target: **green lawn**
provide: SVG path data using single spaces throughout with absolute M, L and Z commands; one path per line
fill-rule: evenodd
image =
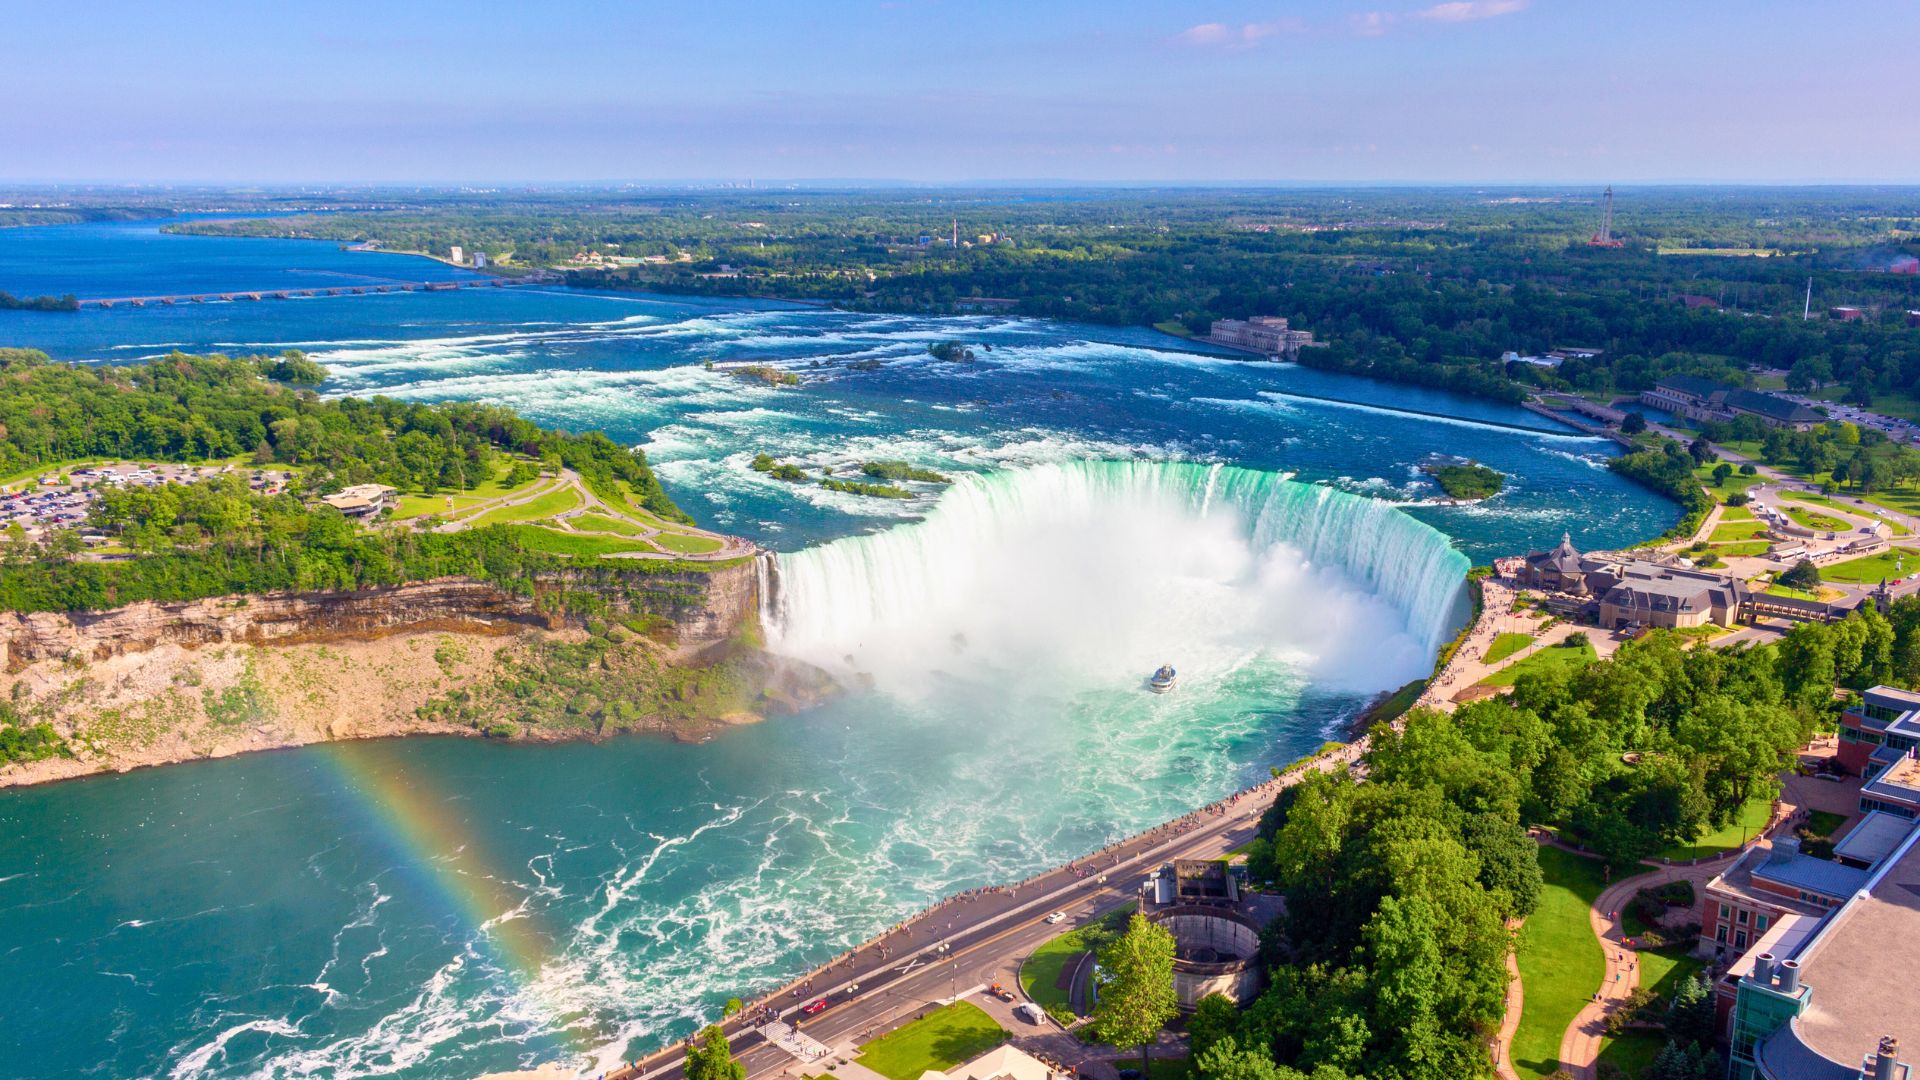
M 500 507 L 485 513 L 466 523 L 469 527 L 478 527 L 495 524 L 541 520 L 575 508 L 580 502 L 577 492 L 570 486 L 562 486 L 520 504 Z
M 502 483 L 509 474 L 509 470 L 504 470 L 499 474 L 468 491 L 430 495 L 413 494 L 399 496 L 392 517 L 395 521 L 432 514 L 448 514 L 448 501 L 451 496 L 454 511 L 470 508 L 486 501 L 528 491 L 546 478 L 536 477 L 521 484 L 509 487 Z
M 968 1002 L 957 1002 L 941 1008 L 860 1047 L 859 1064 L 894 1080 L 916 1080 L 927 1070 L 944 1071 L 973 1058 L 1006 1040 L 1009 1035 L 986 1012 Z
M 1590 641 L 1583 634 L 1567 640 L 1578 643 L 1574 648 L 1560 645 L 1540 649 L 1530 656 L 1482 680 L 1479 685 L 1488 686 L 1510 686 L 1526 673 L 1557 668 L 1577 670 L 1596 660 L 1597 656 Z
M 1849 531 L 1855 527 L 1843 519 L 1798 506 L 1782 506 L 1783 511 L 1790 519 L 1807 528 L 1825 532 L 1842 532 Z
M 1019 976 L 1021 988 L 1029 997 L 1044 1008 L 1065 1010 L 1069 1008 L 1070 995 L 1068 989 L 1061 986 L 1063 972 L 1075 965 L 1088 947 L 1089 935 L 1085 927 L 1049 940 L 1034 951 L 1020 967 Z
M 670 551 L 683 554 L 703 554 L 720 550 L 724 545 L 723 541 L 707 536 L 663 530 L 650 538 L 655 545 Z
M 1837 563 L 1821 568 L 1822 580 L 1855 584 L 1876 584 L 1885 579 L 1889 580 L 1905 576 L 1920 568 L 1920 552 L 1913 549 L 1896 547 L 1880 554 Z
M 1653 950 L 1640 950 L 1635 954 L 1640 967 L 1639 985 L 1654 992 L 1664 1000 L 1670 1000 L 1681 984 L 1701 970 L 1703 963 L 1688 954 L 1684 946 L 1676 944 Z M 1620 1069 L 1629 1077 L 1637 1076 L 1650 1065 L 1668 1040 L 1659 1032 L 1633 1031 L 1617 1038 L 1611 1037 L 1602 1039 L 1599 1060 Z M 1627 936 L 1636 937 L 1647 928 L 1628 911 L 1625 921 Z
M 1618 1068 L 1625 1077 L 1638 1077 L 1653 1064 L 1654 1060 L 1666 1045 L 1667 1037 L 1661 1032 L 1635 1030 L 1618 1037 L 1602 1037 L 1598 1062 Z
M 1757 540 L 1732 543 L 1716 543 L 1711 546 L 1712 553 L 1724 558 L 1762 555 L 1773 545 L 1769 542 Z
M 576 529 L 589 532 L 607 532 L 630 536 L 641 536 L 646 534 L 644 528 L 633 521 L 595 513 L 582 513 L 569 520 Z
M 1550 1077 L 1559 1067 L 1558 1053 L 1564 1031 L 1600 985 L 1605 973 L 1604 953 L 1592 932 L 1587 912 L 1604 887 L 1603 863 L 1550 846 L 1542 846 L 1538 853 L 1545 884 L 1537 908 L 1521 928 L 1517 950 L 1524 997 L 1521 1019 L 1512 1047 L 1512 1059 L 1521 1077 Z
M 1486 662 L 1492 664 L 1520 652 L 1533 642 L 1533 636 L 1524 633 L 1506 632 L 1498 635 L 1491 644 L 1486 655 Z
M 531 550 L 571 556 L 594 556 L 630 552 L 652 552 L 657 550 L 643 540 L 573 534 L 533 525 L 512 525 L 509 529 L 521 545 Z
M 1730 506 L 1722 508 L 1720 519 L 1721 523 L 1742 522 L 1756 521 L 1754 514 L 1744 506 Z
M 1750 519 L 1745 521 L 1723 522 L 1717 525 L 1709 537 L 1709 541 L 1746 541 L 1764 535 L 1767 530 L 1763 523 Z
M 1771 812 L 1771 798 L 1755 798 L 1744 805 L 1729 825 L 1699 837 L 1691 844 L 1678 845 L 1658 853 L 1662 857 L 1678 861 L 1709 856 L 1738 848 L 1744 839 L 1753 837 L 1767 822 Z
M 1182 322 L 1170 319 L 1159 322 L 1153 324 L 1154 328 L 1164 333 L 1181 338 L 1190 338 L 1194 336 Z

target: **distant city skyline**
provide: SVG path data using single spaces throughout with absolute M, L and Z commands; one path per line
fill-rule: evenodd
M 701 4 L 338 3 L 298 7 L 216 2 L 162 6 L 107 0 L 74 10 L 16 4 L 5 16 L 13 46 L 0 77 L 0 182 L 487 183 L 792 181 L 1260 183 L 1920 182 L 1920 140 L 1912 137 L 1912 43 L 1920 38 L 1920 4 L 1866 0 L 1840 8 L 1772 0 L 1588 3 L 1562 0 L 1082 2 L 1030 3 L 924 1 L 794 4 L 717 0 Z

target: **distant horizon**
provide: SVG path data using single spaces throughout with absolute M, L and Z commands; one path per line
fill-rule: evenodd
M 14 182 L 358 184 L 569 183 L 583 177 L 700 180 L 897 178 L 896 185 L 1061 184 L 1251 186 L 1920 183 L 1920 139 L 1911 138 L 1911 42 L 1920 39 L 1920 6 L 1895 0 L 1859 0 L 1842 10 L 1784 0 L 1625 0 L 1608 6 L 1556 0 L 1244 0 L 1065 0 L 1043 5 L 1002 0 L 845 0 L 813 6 L 746 0 L 540 7 L 487 0 L 265 6 L 218 0 L 171 6 L 95 0 L 84 19 L 45 5 L 12 10 L 0 138 Z
M 1610 186 L 1620 190 L 1751 188 L 1920 188 L 1920 178 L 1591 179 L 1537 180 L 1504 179 L 1474 180 L 1363 179 L 1343 180 L 1234 180 L 1172 179 L 1160 180 L 1037 178 L 922 180 L 848 177 L 778 178 L 751 181 L 722 178 L 569 180 L 485 179 L 410 180 L 350 179 L 328 180 L 192 179 L 168 180 L 100 179 L 24 179 L 0 177 L 0 191 L 116 190 L 158 192 L 173 190 L 236 193 L 251 189 L 271 192 L 377 191 L 405 189 L 484 194 L 516 191 L 577 191 L 654 190 L 733 192 L 796 190 L 888 191 L 1045 190 L 1327 191 L 1383 189 L 1427 190 L 1600 190 Z

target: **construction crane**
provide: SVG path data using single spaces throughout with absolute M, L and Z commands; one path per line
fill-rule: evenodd
M 1604 206 L 1603 217 L 1600 229 L 1589 241 L 1589 246 L 1608 248 L 1620 248 L 1624 246 L 1624 242 L 1612 236 L 1611 229 L 1613 214 L 1613 192 L 1610 184 L 1605 190 L 1603 200 Z

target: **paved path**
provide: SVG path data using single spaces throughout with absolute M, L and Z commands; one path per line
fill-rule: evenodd
M 576 498 L 575 506 L 554 516 L 564 530 L 582 535 L 652 543 L 654 538 L 669 532 L 698 536 L 719 542 L 721 547 L 709 552 L 685 553 L 668 550 L 611 552 L 601 556 L 608 558 L 657 560 L 723 561 L 757 554 L 759 548 L 743 538 L 719 534 L 696 528 L 665 528 L 636 516 L 628 508 L 611 506 L 590 489 L 576 471 L 563 467 L 557 475 L 540 480 L 524 491 L 509 496 L 488 500 L 447 513 L 433 531 L 450 534 L 474 526 L 479 520 L 496 511 L 526 505 L 557 492 L 570 490 Z M 587 512 L 609 517 L 631 524 L 635 532 L 625 533 L 573 527 L 572 520 Z M 415 519 L 394 524 L 406 527 Z
M 1639 889 L 1684 879 L 1692 883 L 1697 895 L 1707 881 L 1726 868 L 1740 852 L 1736 851 L 1698 864 L 1663 867 L 1619 881 L 1604 889 L 1588 912 L 1590 926 L 1603 951 L 1605 966 L 1603 980 L 1594 998 L 1580 1012 L 1564 1033 L 1559 1054 L 1562 1066 L 1578 1080 L 1596 1080 L 1596 1063 L 1604 1040 L 1606 1018 L 1619 1009 L 1639 984 L 1638 952 L 1627 944 L 1624 922 L 1625 909 Z
M 1521 1080 L 1512 1060 L 1511 1049 L 1524 1011 L 1524 992 L 1517 961 L 1517 949 L 1509 948 L 1505 960 L 1509 980 L 1506 991 L 1504 1017 L 1495 1038 L 1495 1067 L 1501 1080 Z M 1510 920 L 1507 928 L 1517 944 L 1517 935 L 1522 924 L 1522 920 Z

